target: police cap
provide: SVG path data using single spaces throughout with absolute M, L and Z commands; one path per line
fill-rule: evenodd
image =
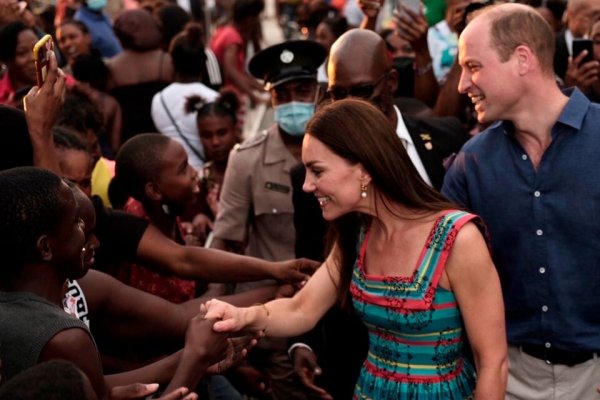
M 254 55 L 250 61 L 248 68 L 251 74 L 258 79 L 264 80 L 267 90 L 278 85 L 291 80 L 307 78 L 311 78 L 316 79 L 317 69 L 325 60 L 327 53 L 324 47 L 316 42 L 308 40 L 293 40 L 274 45 L 267 48 Z

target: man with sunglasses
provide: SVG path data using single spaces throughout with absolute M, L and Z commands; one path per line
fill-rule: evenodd
M 375 105 L 386 115 L 404 144 L 410 158 L 424 181 L 435 188 L 440 190 L 445 172 L 444 161 L 459 151 L 462 145 L 468 138 L 460 122 L 455 118 L 418 118 L 402 115 L 399 108 L 395 105 L 394 94 L 398 85 L 399 79 L 403 79 L 393 67 L 386 51 L 385 41 L 373 31 L 355 29 L 345 33 L 332 46 L 328 64 L 329 85 L 327 94 L 333 102 L 348 97 L 358 97 L 369 101 Z
M 240 252 L 271 261 L 294 258 L 295 231 L 293 225 L 294 208 L 292 202 L 292 190 L 290 170 L 301 161 L 301 147 L 306 124 L 313 114 L 318 93 L 317 70 L 326 57 L 326 50 L 318 43 L 306 40 L 297 40 L 274 45 L 258 53 L 250 60 L 249 71 L 255 77 L 264 81 L 266 90 L 270 91 L 276 124 L 246 141 L 231 151 L 220 196 L 218 213 L 214 226 L 214 237 L 211 247 L 229 251 Z M 265 357 L 262 365 L 270 379 L 274 399 L 305 399 L 305 395 L 293 380 L 293 371 L 286 352 L 286 341 L 269 339 L 269 348 L 260 354 Z M 237 286 L 237 292 L 266 284 L 262 281 Z

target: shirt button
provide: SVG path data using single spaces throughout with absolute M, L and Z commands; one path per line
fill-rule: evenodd
M 525 154 L 524 154 L 521 156 L 522 160 L 527 160 L 528 158 L 529 157 Z
M 540 274 L 544 274 L 546 271 L 547 270 L 543 267 L 539 268 L 539 270 Z
M 551 343 L 549 342 L 547 342 L 543 345 L 547 348 L 551 348 Z
M 541 194 L 540 191 L 535 191 L 534 194 L 535 197 L 540 197 Z
M 539 229 L 537 230 L 536 231 L 536 235 L 538 236 L 542 236 L 543 234 L 543 230 Z
M 277 214 L 278 210 L 275 208 L 273 208 L 272 211 L 273 214 Z
M 549 311 L 548 310 L 548 306 L 544 305 L 542 307 L 542 311 L 545 312 Z

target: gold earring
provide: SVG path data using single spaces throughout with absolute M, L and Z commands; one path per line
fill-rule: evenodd
M 361 192 L 360 197 L 364 199 L 367 198 L 367 185 L 361 183 Z

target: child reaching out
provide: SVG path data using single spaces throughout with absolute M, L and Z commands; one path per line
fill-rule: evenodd
M 184 245 L 184 235 L 179 217 L 187 206 L 196 202 L 200 191 L 198 172 L 188 164 L 187 154 L 180 144 L 164 135 L 156 134 L 140 134 L 128 140 L 119 151 L 116 158 L 116 174 L 110 186 L 111 201 L 115 207 L 122 206 L 125 211 L 149 219 L 152 224 L 168 237 L 179 243 Z M 196 283 L 192 280 L 182 279 L 165 273 L 155 272 L 139 264 L 130 264 L 125 267 L 121 266 L 115 274 L 122 281 L 132 286 L 179 304 L 196 296 Z

